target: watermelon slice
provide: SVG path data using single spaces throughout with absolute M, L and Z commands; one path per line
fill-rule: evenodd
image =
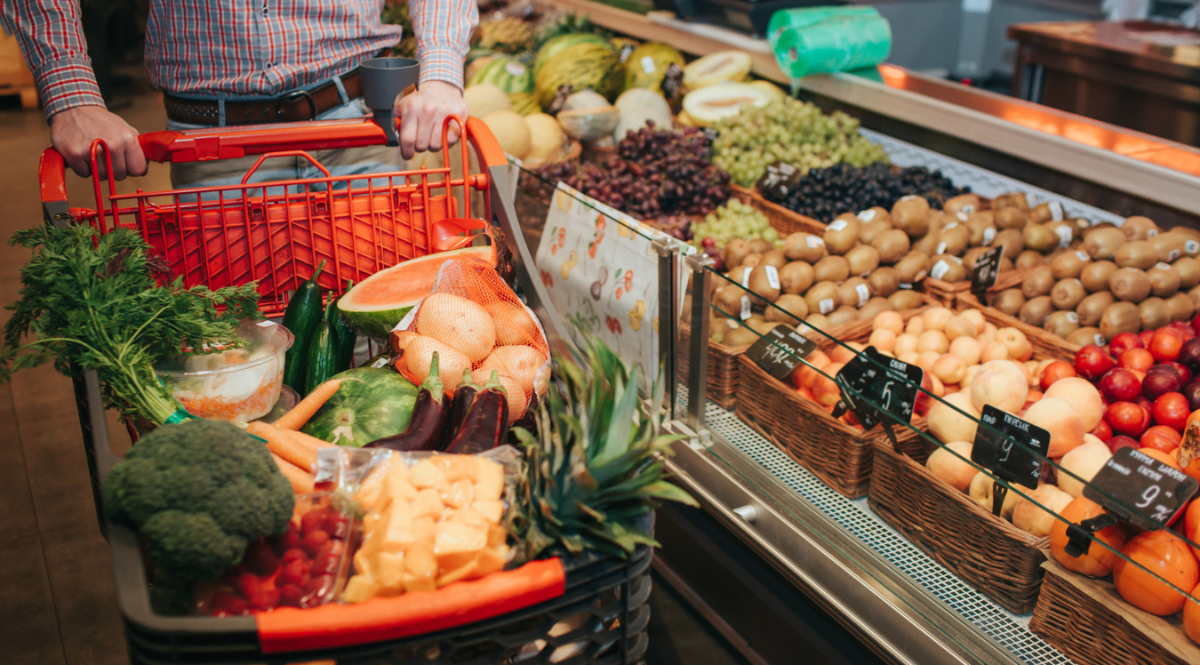
M 489 245 L 442 252 L 406 261 L 372 275 L 353 287 L 338 300 L 337 307 L 342 317 L 357 333 L 385 342 L 391 331 L 418 302 L 430 293 L 442 264 L 448 260 L 470 256 L 493 262 L 493 250 Z

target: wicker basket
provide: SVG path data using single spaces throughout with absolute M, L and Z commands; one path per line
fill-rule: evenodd
M 1053 560 L 1043 563 L 1046 574 L 1030 625 L 1032 630 L 1075 661 L 1092 665 L 1124 665 L 1130 663 L 1162 665 L 1195 665 L 1200 662 L 1200 648 L 1186 637 L 1176 617 L 1164 618 L 1149 614 L 1131 606 L 1119 596 L 1111 582 L 1093 579 L 1070 572 Z
M 798 394 L 795 389 L 770 375 L 747 357 L 742 355 L 736 403 L 737 416 L 835 490 L 851 498 L 865 496 L 871 475 L 874 446 L 891 447 L 891 441 L 882 426 L 867 432 L 836 419 L 817 403 Z M 844 342 L 865 342 L 872 330 L 872 321 L 856 321 L 826 330 L 829 335 Z M 907 427 L 893 426 L 897 442 L 908 454 L 921 455 L 926 444 L 917 432 Z M 812 338 L 821 337 L 817 345 L 827 352 L 834 344 L 817 332 Z M 925 417 L 919 417 L 912 422 L 917 429 L 926 429 Z M 922 308 L 901 313 L 906 320 L 920 313 Z
M 1040 550 L 1048 546 L 1048 539 L 1034 537 L 981 507 L 964 494 L 938 479 L 920 462 L 882 447 L 876 452 L 868 499 L 869 505 L 875 513 L 929 555 L 969 584 L 1008 610 L 1020 614 L 1029 612 L 1034 608 L 1043 576 L 1041 565 L 1045 558 Z
M 971 280 L 965 280 L 950 282 L 927 277 L 921 281 L 920 288 L 940 304 L 950 307 L 956 307 L 956 298 L 961 294 L 970 294 Z M 1020 285 L 1029 273 L 1030 269 L 1012 269 L 999 275 L 995 284 L 989 291 L 996 292 Z
M 1023 332 L 1032 344 L 1035 356 L 1065 360 L 1072 362 L 1081 347 L 1035 326 L 1026 323 L 1014 317 L 982 304 L 969 290 L 957 295 L 957 309 L 976 309 L 981 311 L 985 319 L 998 327 L 1013 327 Z
M 708 363 L 706 381 L 706 397 L 723 408 L 732 410 L 735 406 L 739 377 L 739 366 L 738 357 L 745 353 L 750 345 L 730 346 L 710 341 L 708 343 Z M 690 327 L 684 323 L 680 328 L 680 347 L 684 354 L 690 354 Z M 677 378 L 686 385 L 690 374 L 690 363 L 685 360 L 677 364 Z

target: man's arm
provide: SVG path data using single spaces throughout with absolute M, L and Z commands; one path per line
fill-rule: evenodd
M 465 120 L 468 110 L 462 97 L 464 64 L 471 34 L 478 22 L 478 9 L 475 0 L 410 0 L 409 8 L 416 40 L 416 55 L 420 63 L 419 91 L 402 99 L 395 112 L 402 118 L 400 135 L 402 156 L 410 160 L 415 152 L 441 148 L 441 132 L 444 119 L 449 115 L 457 115 Z M 448 138 L 451 145 L 458 140 L 458 128 L 452 125 Z
M 26 0 L 15 2 L 4 2 L 2 18 L 6 31 L 17 36 L 40 93 L 46 116 L 50 123 L 52 144 L 80 176 L 90 176 L 89 153 L 92 140 L 104 139 L 112 154 L 114 176 L 121 180 L 126 174 L 141 175 L 146 172 L 146 162 L 137 140 L 137 132 L 123 120 L 106 109 L 92 69 L 81 27 L 77 0 Z

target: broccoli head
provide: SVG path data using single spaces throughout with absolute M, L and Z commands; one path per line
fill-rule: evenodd
M 212 580 L 240 561 L 248 543 L 261 537 L 281 535 L 287 530 L 295 502 L 291 485 L 276 467 L 264 445 L 232 424 L 195 418 L 176 425 L 164 425 L 142 438 L 106 478 L 104 486 L 104 507 L 111 520 L 138 528 L 139 535 L 147 541 L 152 559 L 161 570 L 184 580 Z

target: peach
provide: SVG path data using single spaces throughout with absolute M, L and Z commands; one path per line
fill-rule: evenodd
M 949 347 L 949 341 L 944 333 L 938 330 L 927 330 L 919 336 L 918 345 L 918 351 L 923 352 L 930 351 L 934 351 L 940 354 L 946 353 Z
M 981 365 L 973 364 L 975 365 L 968 365 L 964 378 L 959 384 L 965 388 L 969 387 L 980 366 Z
M 962 337 L 975 338 L 979 333 L 976 323 L 960 315 L 951 318 L 947 324 L 945 329 L 945 333 L 948 339 L 952 342 L 957 339 Z
M 1048 431 L 1050 435 L 1050 442 L 1046 457 L 1058 458 L 1082 444 L 1085 431 L 1083 421 L 1066 400 L 1059 398 L 1043 398 L 1029 407 L 1024 416 L 1025 420 Z
M 968 493 L 973 500 L 985 510 L 990 513 L 993 509 L 993 492 L 996 479 L 981 471 L 973 479 L 969 487 Z M 1006 495 L 1001 510 L 1001 516 L 1005 519 L 1011 519 L 1015 507 L 1021 495 L 1014 491 L 1008 491 Z
M 886 311 L 877 315 L 873 321 L 872 326 L 873 331 L 884 330 L 888 330 L 892 332 L 896 335 L 900 335 L 903 331 L 904 327 L 904 322 L 902 317 L 898 312 L 892 311 Z
M 931 454 L 926 463 L 927 467 L 933 475 L 961 492 L 966 492 L 978 470 L 970 461 L 972 444 L 964 441 L 954 441 L 946 444 L 944 448 L 940 447 Z
M 974 441 L 980 413 L 973 405 L 969 394 L 962 392 L 947 394 L 944 399 L 935 401 L 928 412 L 929 431 L 940 441 L 946 443 L 953 441 Z
M 895 341 L 894 350 L 898 355 L 912 351 L 917 351 L 919 340 L 919 336 L 906 333 L 904 333 L 897 336 Z
M 970 337 L 959 337 L 952 340 L 949 347 L 949 352 L 961 358 L 967 366 L 979 364 L 983 348 L 983 345 L 978 341 Z
M 923 317 L 915 316 L 906 323 L 905 332 L 911 334 L 919 336 L 921 333 L 925 331 L 925 327 Z
M 1028 383 L 1031 388 L 1038 384 L 1034 374 L 1036 367 L 1036 363 L 1032 361 L 1026 361 L 1018 364 L 1019 365 L 1027 378 Z
M 926 373 L 932 374 L 933 365 L 940 359 L 941 354 L 935 351 L 925 351 L 920 353 L 917 363 Z
M 926 309 L 921 316 L 925 330 L 933 330 L 942 331 L 946 329 L 947 325 L 954 316 L 953 312 L 949 309 L 945 307 L 936 306 Z
M 998 342 L 989 342 L 984 344 L 981 353 L 980 360 L 984 363 L 997 360 L 1007 360 L 1009 357 L 1008 348 L 1004 345 Z
M 946 385 L 935 375 L 930 375 L 930 380 L 933 387 L 931 391 L 936 397 L 943 397 L 946 393 Z
M 892 330 L 884 328 L 873 330 L 868 340 L 868 344 L 881 351 L 890 352 L 894 350 L 897 336 Z
M 1075 499 L 1081 496 L 1086 482 L 1090 482 L 1113 455 L 1108 446 L 1091 435 L 1085 435 L 1085 439 L 1090 437 L 1093 441 L 1087 441 L 1063 455 L 1059 463 L 1061 467 L 1057 474 L 1057 486 Z
M 1054 382 L 1046 391 L 1045 396 L 1051 398 L 1057 398 L 1065 400 L 1081 418 L 1085 431 L 1089 432 L 1096 428 L 1103 416 L 1105 407 L 1102 398 L 1098 389 L 1085 379 L 1078 377 L 1067 377 Z
M 959 316 L 960 316 L 972 322 L 976 326 L 976 330 L 982 332 L 987 324 L 981 310 L 970 309 L 960 313 Z
M 996 340 L 1005 345 L 1009 353 L 1009 358 L 1018 359 L 1022 361 L 1029 360 L 1032 354 L 1032 346 L 1022 331 L 1012 327 L 1005 327 L 997 330 L 996 335 Z
M 914 350 L 912 350 L 897 355 L 897 359 L 910 365 L 919 364 L 920 354 Z
M 944 354 L 937 359 L 932 368 L 932 373 L 934 377 L 939 379 L 946 383 L 959 383 L 965 375 L 966 371 L 966 365 L 962 359 L 955 355 L 951 354 Z
M 1047 536 L 1059 514 L 1074 498 L 1053 485 L 1042 485 L 1035 490 L 1020 498 L 1014 508 L 1012 518 L 1014 526 L 1027 532 L 1037 537 Z M 1028 490 L 1020 489 L 1024 493 Z
M 832 378 L 844 367 L 843 363 L 832 362 L 822 370 L 823 374 L 818 374 L 811 389 L 815 400 L 823 406 L 832 407 L 840 400 L 840 389 Z
M 989 404 L 999 409 L 1015 414 L 1024 406 L 1028 391 L 1028 383 L 1024 373 L 1017 363 L 1005 360 L 992 360 L 981 366 L 972 379 L 970 393 L 973 405 L 981 412 L 984 406 Z

